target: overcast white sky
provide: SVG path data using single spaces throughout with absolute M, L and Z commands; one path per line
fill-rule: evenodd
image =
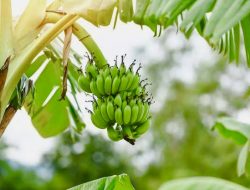
M 141 62 L 145 61 L 143 57 L 135 57 L 134 51 L 136 47 L 146 46 L 151 56 L 158 57 L 160 50 L 152 44 L 153 38 L 153 33 L 148 29 L 141 30 L 140 27 L 133 24 L 126 24 L 118 23 L 117 27 L 114 31 L 111 27 L 101 28 L 97 28 L 89 24 L 85 23 L 85 28 L 88 30 L 100 47 L 108 60 L 113 60 L 116 55 L 120 55 L 127 53 L 129 61 L 135 58 Z M 8 157 L 10 160 L 14 160 L 27 165 L 34 165 L 38 163 L 43 153 L 50 150 L 53 145 L 55 138 L 44 139 L 40 137 L 33 127 L 29 118 L 24 111 L 18 111 L 15 117 L 6 131 L 4 135 L 4 140 L 10 145 L 14 146 L 8 150 Z M 192 63 L 188 63 L 210 54 L 210 49 L 204 41 L 200 38 L 195 38 L 195 44 L 197 52 L 193 55 L 190 55 L 190 59 L 186 60 L 187 64 L 186 67 Z M 15 16 L 19 15 L 26 5 L 29 0 L 12 0 L 13 6 L 13 12 Z M 178 46 L 178 44 L 183 37 L 179 35 L 171 40 L 171 44 Z M 80 52 L 86 51 L 77 43 L 73 42 L 74 47 Z

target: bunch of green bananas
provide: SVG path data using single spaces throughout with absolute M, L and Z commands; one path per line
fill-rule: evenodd
M 79 79 L 79 84 L 82 89 L 87 92 L 92 93 L 98 97 L 106 96 L 111 95 L 115 95 L 118 93 L 126 91 L 128 92 L 137 89 L 139 86 L 140 79 L 139 74 L 137 74 L 133 73 L 132 67 L 127 70 L 124 64 L 124 62 L 119 69 L 116 64 L 112 69 L 109 65 L 105 66 L 104 68 L 100 70 L 96 67 L 94 63 L 88 62 L 88 63 L 85 68 L 86 73 L 85 75 L 83 74 Z
M 134 63 L 127 69 L 123 61 L 119 69 L 116 63 L 112 68 L 108 65 L 101 69 L 97 68 L 93 60 L 90 60 L 85 67 L 85 74 L 80 75 L 78 82 L 82 90 L 89 93 L 93 93 L 97 98 L 94 98 L 93 105 L 93 111 L 91 111 L 91 120 L 96 127 L 107 130 L 109 138 L 114 141 L 118 141 L 124 139 L 133 145 L 136 138 L 137 138 L 146 132 L 150 126 L 150 115 L 149 110 L 151 102 L 151 98 L 148 97 L 145 86 L 141 85 L 140 77 L 138 71 L 134 72 L 133 69 Z

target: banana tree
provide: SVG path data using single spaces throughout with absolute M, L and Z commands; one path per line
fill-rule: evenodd
M 111 20 L 114 14 L 114 28 L 118 18 L 125 23 L 130 22 L 150 28 L 155 36 L 161 35 L 162 31 L 173 25 L 189 38 L 193 32 L 197 32 L 200 36 L 206 40 L 211 47 L 220 53 L 227 56 L 230 62 L 242 63 L 241 54 L 241 49 L 245 48 L 245 55 L 243 59 L 250 66 L 250 1 L 244 0 L 165 0 L 135 0 L 134 4 L 132 0 L 55 0 L 48 4 L 46 0 L 30 0 L 26 8 L 15 23 L 12 17 L 11 0 L 0 0 L 0 123 L 0 138 L 18 109 L 24 107 L 30 116 L 35 127 L 41 136 L 46 137 L 54 136 L 64 131 L 68 126 L 73 126 L 76 131 L 80 132 L 85 125 L 79 114 L 78 102 L 75 95 L 83 89 L 99 96 L 95 88 L 91 89 L 82 82 L 82 89 L 78 85 L 78 80 L 81 76 L 80 66 L 81 60 L 78 54 L 71 49 L 72 34 L 78 39 L 95 58 L 96 69 L 101 70 L 108 64 L 104 56 L 91 36 L 84 28 L 82 24 L 76 23 L 80 19 L 84 19 L 96 26 L 107 26 L 112 24 Z M 149 118 L 148 113 L 149 105 L 145 99 L 140 102 L 147 111 L 141 115 L 140 121 L 144 118 L 143 128 L 135 128 L 135 132 L 145 133 L 149 126 Z M 247 143 L 242 152 L 239 163 L 239 174 L 243 172 L 249 146 L 249 140 L 243 135 L 243 141 Z M 133 145 L 134 139 L 129 137 L 139 135 L 131 133 L 131 129 L 123 127 L 126 134 L 123 138 Z M 124 105 L 124 109 L 130 116 L 121 121 L 121 125 L 126 124 L 131 120 L 131 107 Z M 120 140 L 113 128 L 108 127 L 109 136 L 113 141 Z M 105 123 L 99 123 L 94 119 L 98 116 L 93 114 L 94 125 L 106 128 Z M 135 78 L 139 76 L 133 73 L 128 73 Z M 55 40 L 62 50 L 61 52 L 55 44 Z M 64 32 L 64 39 L 60 41 L 62 32 Z M 107 87 L 106 92 L 110 93 L 111 89 Z M 36 77 L 35 83 L 30 79 Z M 90 69 L 89 74 L 94 75 Z M 71 93 L 66 93 L 69 88 Z M 112 118 L 109 113 L 107 118 Z
M 123 22 L 133 22 L 139 25 L 149 27 L 155 36 L 159 36 L 163 30 L 173 25 L 182 31 L 187 38 L 195 31 L 209 43 L 211 47 L 220 53 L 228 56 L 229 61 L 240 62 L 241 48 L 245 48 L 247 65 L 250 65 L 250 43 L 249 23 L 250 3 L 246 0 L 229 1 L 216 0 L 136 0 L 134 5 L 132 0 L 98 0 L 94 1 L 68 0 L 55 0 L 48 4 L 46 0 L 30 0 L 27 7 L 19 18 L 17 22 L 13 22 L 11 8 L 11 0 L 0 0 L 0 39 L 1 43 L 0 52 L 0 135 L 2 135 L 16 111 L 24 106 L 31 117 L 34 125 L 40 134 L 44 137 L 48 137 L 56 135 L 73 125 L 79 130 L 84 127 L 84 123 L 79 115 L 77 102 L 73 102 L 66 92 L 69 85 L 73 95 L 80 91 L 77 81 L 79 77 L 79 56 L 69 48 L 74 34 L 90 53 L 94 54 L 97 68 L 102 69 L 107 63 L 103 54 L 88 32 L 77 21 L 82 18 L 97 26 L 107 26 L 111 24 L 113 14 L 115 18 L 114 27 L 118 18 Z M 63 31 L 65 33 L 63 43 L 60 42 L 63 47 L 62 53 L 55 47 L 54 42 Z M 35 75 L 43 67 L 43 71 L 33 85 L 29 78 Z M 240 41 L 244 42 L 242 46 Z

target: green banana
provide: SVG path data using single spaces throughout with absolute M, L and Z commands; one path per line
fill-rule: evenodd
M 133 139 L 133 135 L 131 130 L 129 126 L 122 126 L 123 131 L 123 135 L 124 137 L 128 137 L 129 139 Z
M 93 79 L 90 83 L 90 88 L 92 93 L 99 97 L 101 96 L 101 95 L 98 90 L 97 87 L 96 83 Z
M 124 75 L 126 72 L 126 68 L 124 63 L 121 63 L 120 70 L 119 75 L 120 73 L 120 76 Z
M 115 119 L 116 121 L 119 125 L 123 125 L 122 112 L 121 108 L 118 107 L 115 111 Z
M 93 111 L 94 113 L 98 107 L 98 105 L 97 101 L 95 101 L 92 103 Z
M 133 134 L 134 132 L 134 130 L 138 127 L 136 125 L 131 125 L 130 127 Z
M 106 102 L 103 102 L 101 106 L 101 110 L 100 108 L 101 114 L 104 120 L 108 123 L 110 122 L 110 121 L 107 111 L 107 107 Z
M 128 91 L 127 94 L 128 97 L 132 96 L 134 94 L 130 91 Z
M 129 123 L 131 119 L 131 107 L 128 105 L 126 105 L 123 111 L 123 121 L 125 125 L 129 124 Z
M 85 70 L 88 75 L 90 71 L 90 68 L 93 63 L 90 62 L 92 61 L 88 61 L 86 65 L 85 66 Z
M 108 122 L 106 122 L 101 113 L 101 111 L 99 107 L 98 107 L 95 112 L 96 115 L 98 119 L 102 121 L 108 125 Z
M 104 69 L 100 69 L 99 71 L 99 75 L 102 75 L 104 78 Z
M 107 106 L 107 112 L 108 116 L 111 121 L 114 121 L 115 117 L 115 111 L 113 103 L 110 101 L 108 101 Z
M 135 130 L 135 134 L 140 135 L 144 134 L 149 128 L 151 123 L 151 119 L 149 119 L 147 120 L 136 128 Z
M 101 95 L 105 95 L 104 86 L 104 80 L 102 76 L 103 75 L 98 75 L 97 78 L 96 82 L 98 91 L 99 91 Z
M 86 65 L 85 69 L 86 73 L 88 73 L 91 77 L 96 78 L 96 77 L 98 74 L 98 72 L 97 67 L 94 65 L 95 64 L 89 61 Z
M 127 77 L 126 75 L 128 82 L 126 88 L 127 91 L 132 84 L 133 82 L 133 80 L 134 75 L 131 71 L 131 70 L 127 73 Z
M 120 94 L 116 95 L 116 96 L 114 100 L 114 104 L 118 106 L 119 107 L 123 106 L 122 105 L 122 99 Z
M 107 101 L 111 102 L 113 105 L 114 99 L 114 97 L 112 96 L 108 96 Z
M 120 94 L 122 94 L 122 98 L 124 101 L 127 97 L 128 96 L 128 92 L 126 91 L 125 91 Z
M 141 88 L 140 86 L 136 88 L 135 91 L 135 95 L 139 96 L 142 92 L 142 86 Z
M 133 132 L 132 134 L 135 139 L 139 138 L 141 135 L 142 134 L 139 134 L 134 131 Z M 137 127 L 137 126 L 136 125 L 136 127 Z
M 148 103 L 144 103 L 144 112 L 142 117 L 140 121 L 138 121 L 143 123 L 148 119 L 149 115 L 149 111 L 150 107 Z
M 98 99 L 94 101 L 92 105 L 93 109 L 93 112 L 96 112 L 96 109 L 100 109 L 102 104 L 101 100 L 99 99 Z
M 110 95 L 112 90 L 112 79 L 110 75 L 108 75 L 105 80 L 105 84 L 104 89 L 106 94 Z
M 122 105 L 122 110 L 124 110 L 127 104 L 127 101 L 125 100 L 123 100 Z
M 116 65 L 110 69 L 111 76 L 114 81 L 114 79 L 117 75 L 118 77 L 118 71 L 119 73 L 118 67 Z
M 130 100 L 129 105 L 132 107 L 136 104 L 136 100 L 135 99 L 131 99 L 133 100 Z
M 107 129 L 107 132 L 110 139 L 114 141 L 118 141 L 122 139 L 122 135 L 121 135 L 120 131 L 116 130 L 111 126 L 110 125 Z
M 87 92 L 91 93 L 90 85 L 90 81 L 89 77 L 88 77 L 84 75 L 80 75 L 78 79 L 78 83 L 81 89 L 85 91 L 86 92 Z
M 138 123 L 142 118 L 144 113 L 144 108 L 143 103 L 139 100 L 137 104 L 138 104 L 139 110 L 137 120 Z
M 133 76 L 133 81 L 131 85 L 129 87 L 128 85 L 128 90 L 132 90 L 130 91 L 134 90 L 139 86 L 140 78 L 138 74 L 137 74 Z
M 108 124 L 101 118 L 100 117 L 98 114 L 94 113 L 92 114 L 91 115 L 91 119 L 93 124 L 97 127 L 101 129 L 104 129 L 108 127 Z
M 108 65 L 105 69 L 103 74 L 104 78 L 104 79 L 110 75 L 110 69 Z
M 96 101 L 98 106 L 101 107 L 102 103 L 103 103 L 102 99 L 98 98 L 97 101 Z
M 130 123 L 133 124 L 136 122 L 137 122 L 138 115 L 139 111 L 139 108 L 137 104 L 135 104 L 132 108 L 131 114 L 131 118 Z
M 113 79 L 112 88 L 112 93 L 113 95 L 117 94 L 119 89 L 120 83 L 121 81 L 119 76 L 117 76 Z
M 121 83 L 119 89 L 119 91 L 125 91 L 127 87 L 128 83 L 128 79 L 126 75 L 123 75 L 121 78 Z

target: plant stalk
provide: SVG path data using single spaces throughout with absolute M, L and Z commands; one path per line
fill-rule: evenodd
M 89 52 L 89 53 L 93 53 L 96 59 L 95 58 L 97 66 L 97 67 L 101 69 L 103 67 L 107 64 L 107 62 L 102 52 L 96 43 L 88 32 L 80 25 L 76 23 L 75 22 L 72 26 L 73 30 L 73 33 L 86 48 Z M 48 12 L 44 21 L 46 23 L 55 23 L 62 18 L 63 14 L 62 15 L 59 11 L 58 13 L 54 12 Z

